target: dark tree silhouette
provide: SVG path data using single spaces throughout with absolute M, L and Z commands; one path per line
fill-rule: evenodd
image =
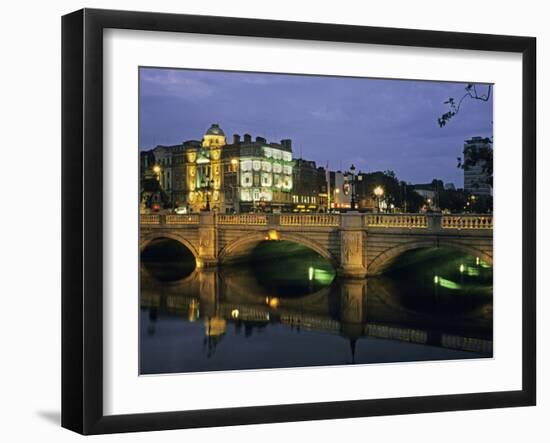
M 467 98 L 486 102 L 490 99 L 492 91 L 492 84 L 486 85 L 487 88 L 484 94 L 480 94 L 478 91 L 478 87 L 474 84 L 468 84 L 465 89 L 465 93 L 458 101 L 451 97 L 443 103 L 449 105 L 449 111 L 441 115 L 438 119 L 438 123 L 440 127 L 444 127 L 449 121 L 452 118 L 459 113 L 463 101 Z
M 485 184 L 493 185 L 493 151 L 492 147 L 485 146 L 479 147 L 474 147 L 470 146 L 464 150 L 464 158 L 458 157 L 457 159 L 458 163 L 457 167 L 466 170 L 476 165 L 480 165 L 482 170 L 486 175 L 487 178 Z M 482 142 L 492 144 L 492 138 L 485 138 Z

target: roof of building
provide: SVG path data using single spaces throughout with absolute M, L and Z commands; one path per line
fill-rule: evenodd
M 214 135 L 225 136 L 225 134 L 223 130 L 219 127 L 219 124 L 215 123 L 213 124 L 212 124 L 210 128 L 206 131 L 205 135 Z

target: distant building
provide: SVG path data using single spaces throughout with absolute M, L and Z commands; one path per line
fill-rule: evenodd
M 490 183 L 490 176 L 487 171 L 484 171 L 485 164 L 485 160 L 478 160 L 477 162 L 464 168 L 464 190 L 469 193 L 476 195 L 492 195 L 492 187 Z M 480 149 L 493 149 L 490 139 L 477 136 L 465 141 L 464 146 L 464 163 L 468 165 L 468 160 L 472 158 L 472 153 Z
M 454 183 L 445 183 L 444 185 L 444 189 L 447 190 L 452 190 L 452 191 L 456 190 Z
M 158 146 L 153 149 L 153 153 L 155 161 L 155 165 L 153 171 L 155 175 L 156 175 L 161 187 L 166 193 L 171 201 L 173 192 L 172 181 L 173 176 L 172 171 L 172 150 L 177 146 Z
M 328 186 L 330 205 L 330 209 L 347 209 L 351 208 L 351 187 L 345 174 L 340 171 L 329 171 L 328 176 L 329 185 Z
M 317 167 L 315 161 L 311 161 L 297 158 L 294 162 L 292 200 L 294 212 L 327 212 L 327 192 L 326 173 L 325 169 L 321 167 Z

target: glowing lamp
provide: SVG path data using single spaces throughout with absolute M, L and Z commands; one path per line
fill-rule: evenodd
M 384 190 L 381 186 L 377 186 L 374 190 L 374 194 L 379 198 L 380 197 L 384 194 Z
M 271 241 L 273 241 L 280 240 L 280 236 L 278 232 L 275 230 L 269 230 L 266 237 L 266 240 Z

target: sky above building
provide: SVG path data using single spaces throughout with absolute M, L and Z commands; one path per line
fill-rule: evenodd
M 332 170 L 347 170 L 353 163 L 359 171 L 393 170 L 401 180 L 414 183 L 429 182 L 435 177 L 462 187 L 464 174 L 457 167 L 457 158 L 461 155 L 465 139 L 475 136 L 492 136 L 493 105 L 492 98 L 487 102 L 468 99 L 463 102 L 459 113 L 441 129 L 436 119 L 449 110 L 444 101 L 451 97 L 458 99 L 464 95 L 466 83 L 336 77 L 172 69 L 140 68 L 140 103 L 139 146 L 141 150 L 161 145 L 177 144 L 190 139 L 200 139 L 212 123 L 219 123 L 230 143 L 233 134 L 250 133 L 252 137 L 261 136 L 275 142 L 288 138 L 292 139 L 294 156 L 316 161 L 319 166 L 327 166 Z M 479 91 L 486 92 L 487 86 L 479 85 Z

